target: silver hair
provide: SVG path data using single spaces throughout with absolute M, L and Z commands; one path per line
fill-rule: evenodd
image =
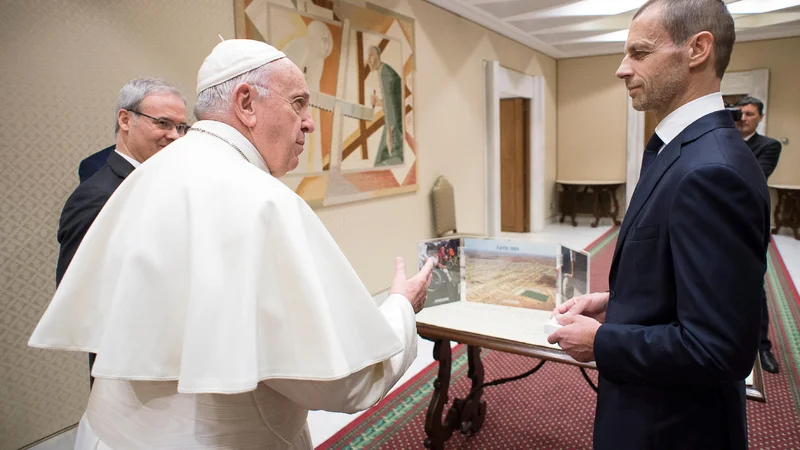
M 254 87 L 260 96 L 265 97 L 269 95 L 268 80 L 279 64 L 267 63 L 200 92 L 194 110 L 195 117 L 199 120 L 207 119 L 215 115 L 225 115 L 230 111 L 233 105 L 232 100 L 232 95 L 235 87 L 241 83 L 245 83 Z
M 117 119 L 117 114 L 120 109 L 138 111 L 145 98 L 151 95 L 164 92 L 173 94 L 180 98 L 186 106 L 187 100 L 180 90 L 159 78 L 145 77 L 131 80 L 121 88 L 116 104 L 115 115 L 115 126 L 114 133 L 117 134 L 119 130 L 119 123 Z

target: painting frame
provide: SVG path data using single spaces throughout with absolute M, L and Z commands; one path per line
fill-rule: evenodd
M 234 18 L 236 38 L 267 41 L 273 38 L 273 27 L 269 21 L 270 9 L 289 10 L 294 7 L 294 13 L 314 20 L 341 24 L 341 36 L 338 40 L 338 70 L 335 95 L 328 91 L 318 95 L 312 92 L 312 113 L 317 118 L 327 113 L 313 113 L 317 109 L 328 111 L 332 116 L 306 142 L 321 142 L 318 152 L 315 146 L 303 154 L 310 161 L 287 174 L 280 180 L 300 196 L 313 208 L 414 193 L 419 189 L 418 180 L 419 147 L 416 140 L 415 88 L 416 74 L 415 23 L 413 19 L 370 3 L 358 5 L 339 0 L 234 0 Z M 382 92 L 379 108 L 362 94 L 358 99 L 347 98 L 355 85 L 364 90 L 364 73 L 370 71 L 369 67 L 362 67 L 350 60 L 351 34 L 364 33 L 389 39 L 399 48 L 400 60 L 379 65 L 391 68 L 394 85 L 400 84 L 400 99 L 395 94 L 386 106 L 386 88 Z M 364 161 L 347 160 L 354 153 L 354 145 L 361 150 L 357 157 Z M 282 50 L 281 43 L 267 42 Z M 363 48 L 358 59 L 364 64 Z

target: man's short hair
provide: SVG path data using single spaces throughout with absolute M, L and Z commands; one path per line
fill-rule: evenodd
M 736 106 L 740 107 L 748 105 L 753 105 L 757 107 L 759 114 L 763 116 L 763 112 L 764 106 L 763 102 L 758 99 L 754 97 L 748 97 L 743 98 L 737 102 Z
M 116 136 L 119 130 L 119 123 L 117 119 L 117 114 L 120 109 L 138 111 L 144 99 L 151 95 L 164 92 L 173 94 L 179 97 L 186 106 L 187 100 L 180 90 L 159 78 L 145 77 L 131 80 L 122 87 L 119 93 L 116 105 L 115 114 L 115 127 L 114 131 Z
M 691 36 L 704 31 L 710 32 L 714 39 L 715 68 L 717 77 L 722 78 L 728 66 L 735 41 L 735 25 L 732 17 L 722 0 L 649 0 L 635 14 L 634 19 L 649 7 L 657 5 L 662 7 L 662 23 L 675 45 L 683 45 Z

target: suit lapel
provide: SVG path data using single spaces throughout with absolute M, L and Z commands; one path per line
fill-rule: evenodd
M 753 152 L 754 156 L 758 157 L 763 147 L 761 144 L 761 137 L 757 132 L 747 143 L 750 148 Z
M 628 209 L 623 220 L 615 249 L 609 276 L 610 286 L 614 285 L 616 273 L 622 247 L 625 239 L 636 218 L 660 180 L 666 172 L 680 156 L 683 146 L 697 139 L 703 135 L 717 128 L 735 128 L 735 124 L 729 113 L 723 110 L 709 114 L 692 123 L 670 142 L 655 159 L 644 175 L 637 184 Z
M 107 163 L 112 170 L 122 179 L 126 178 L 134 169 L 133 165 L 118 153 L 116 151 L 112 151 L 109 155 Z
M 629 208 L 624 217 L 617 241 L 611 267 L 610 280 L 614 279 L 615 271 L 618 261 L 621 247 L 633 223 L 655 187 L 668 169 L 680 156 L 682 142 L 677 138 L 671 141 L 661 152 L 656 158 L 639 181 L 634 191 Z

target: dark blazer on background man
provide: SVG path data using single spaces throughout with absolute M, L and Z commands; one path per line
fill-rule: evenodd
M 758 161 L 767 180 L 775 169 L 778 163 L 782 147 L 781 143 L 774 139 L 755 133 L 746 143 L 751 150 Z
M 57 239 L 60 245 L 56 274 L 56 283 L 59 284 L 78 247 L 89 228 L 105 204 L 113 193 L 122 182 L 134 169 L 133 165 L 116 152 L 112 150 L 105 165 L 93 175 L 79 185 L 67 200 L 61 214 L 57 235 Z
M 597 332 L 593 346 L 600 379 L 593 441 L 596 449 L 747 449 L 747 440 L 744 380 L 752 370 L 757 353 L 762 290 L 769 239 L 769 192 L 762 172 L 753 154 L 739 135 L 729 112 L 722 110 L 698 119 L 667 144 L 641 176 L 620 230 L 609 277 L 609 301 L 606 319 Z
M 106 163 L 110 154 L 114 152 L 115 145 L 112 145 L 97 152 L 83 159 L 79 165 L 78 173 L 80 182 L 82 182 L 86 180 L 103 167 Z

